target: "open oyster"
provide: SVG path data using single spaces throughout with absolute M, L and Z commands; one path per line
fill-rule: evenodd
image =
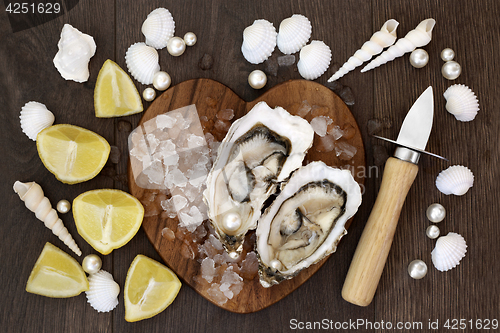
M 309 123 L 301 117 L 291 115 L 284 109 L 280 107 L 272 109 L 264 102 L 259 102 L 246 115 L 233 123 L 218 150 L 218 156 L 207 178 L 207 188 L 204 192 L 204 199 L 208 207 L 208 215 L 221 241 L 231 256 L 236 257 L 241 252 L 245 234 L 251 229 L 255 229 L 264 203 L 276 190 L 277 183 L 287 179 L 292 171 L 300 167 L 306 152 L 312 145 L 314 132 Z
M 361 202 L 361 193 L 360 188 L 349 171 L 332 168 L 321 162 L 313 162 L 297 170 L 291 177 L 275 200 L 261 217 L 256 231 L 257 237 L 257 248 L 260 258 L 259 276 L 261 285 L 267 287 L 293 277 L 300 271 L 319 261 L 329 254 L 335 251 L 339 241 L 346 233 L 345 224 L 349 218 L 355 214 Z

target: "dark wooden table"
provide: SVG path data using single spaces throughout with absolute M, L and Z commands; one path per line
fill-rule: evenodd
M 439 329 L 431 332 L 447 332 L 443 324 L 465 323 L 469 332 L 478 332 L 477 323 L 500 318 L 500 241 L 499 169 L 500 95 L 497 87 L 500 68 L 500 4 L 497 0 L 459 1 L 402 0 L 336 1 L 115 1 L 65 1 L 64 14 L 38 26 L 18 14 L 10 22 L 4 4 L 0 5 L 0 93 L 1 199 L 1 203 L 0 327 L 3 332 L 272 332 L 289 331 L 311 322 L 344 326 L 343 331 L 384 331 L 388 324 L 406 323 L 408 332 L 429 331 L 429 323 L 438 321 Z M 15 180 L 39 182 L 53 204 L 62 199 L 72 200 L 83 191 L 100 188 L 127 189 L 127 132 L 137 124 L 141 115 L 112 119 L 98 119 L 94 117 L 93 90 L 98 72 L 105 59 L 112 59 L 125 68 L 124 56 L 128 46 L 144 39 L 139 28 L 148 13 L 159 6 L 169 8 L 176 22 L 176 36 L 192 30 L 198 35 L 198 43 L 179 58 L 170 57 L 165 49 L 160 52 L 160 66 L 171 75 L 174 84 L 193 78 L 211 78 L 228 86 L 249 102 L 266 90 L 285 80 L 301 78 L 297 72 L 279 70 L 277 77 L 271 77 L 263 91 L 252 90 L 247 83 L 247 74 L 254 69 L 264 69 L 264 65 L 252 65 L 245 61 L 240 50 L 243 29 L 256 19 L 265 18 L 279 26 L 281 20 L 295 13 L 303 14 L 311 20 L 313 28 L 312 39 L 322 40 L 332 48 L 332 63 L 342 63 L 391 17 L 399 21 L 398 36 L 402 37 L 425 18 L 436 18 L 432 41 L 425 47 L 430 57 L 429 64 L 422 69 L 411 68 L 408 55 L 362 75 L 357 69 L 338 81 L 353 92 L 355 104 L 349 106 L 362 131 L 368 166 L 376 166 L 378 171 L 367 175 L 363 203 L 339 249 L 313 277 L 285 299 L 257 313 L 243 315 L 230 313 L 213 305 L 187 286 L 183 287 L 174 303 L 165 311 L 153 318 L 136 323 L 127 323 L 124 319 L 123 293 L 119 295 L 120 305 L 110 313 L 98 313 L 88 305 L 84 294 L 68 299 L 52 299 L 27 293 L 24 288 L 30 272 L 45 242 L 49 241 L 67 250 L 24 206 L 12 189 Z M 348 304 L 340 296 L 341 288 L 357 243 L 378 191 L 383 167 L 379 157 L 380 149 L 391 154 L 394 147 L 369 136 L 367 126 L 369 119 L 386 119 L 391 124 L 378 133 L 394 140 L 407 110 L 428 85 L 433 85 L 435 96 L 434 128 L 427 147 L 430 151 L 448 157 L 450 163 L 423 155 L 420 164 L 420 172 L 407 197 L 384 273 L 372 304 L 365 308 Z M 122 153 L 118 164 L 108 163 L 100 175 L 87 182 L 75 185 L 62 184 L 42 166 L 34 143 L 21 132 L 19 115 L 22 105 L 31 100 L 42 102 L 56 115 L 56 123 L 68 123 L 85 127 L 102 135 Z M 82 84 L 63 80 L 52 63 L 62 27 L 66 22 L 94 37 L 98 49 L 90 64 L 90 80 Z M 426 208 L 433 202 L 441 202 L 447 210 L 447 218 L 439 225 L 442 235 L 452 231 L 462 234 L 468 243 L 468 253 L 457 268 L 445 273 L 435 270 L 430 258 L 435 241 L 425 237 L 425 230 L 430 224 L 425 215 Z M 103 268 L 111 272 L 122 287 L 128 268 L 135 255 L 142 254 L 161 260 L 141 229 L 126 246 L 103 258 Z M 478 95 L 481 111 L 473 122 L 462 123 L 446 112 L 443 92 L 453 83 L 465 83 Z M 445 196 L 436 189 L 434 182 L 438 173 L 452 164 L 466 164 L 475 174 L 474 186 L 464 197 Z M 464 71 L 454 82 L 442 78 L 440 52 L 446 47 L 452 47 Z M 419 257 L 430 267 L 427 277 L 414 281 L 407 273 L 407 265 Z M 61 217 L 85 255 L 95 251 L 78 235 L 71 213 Z M 198 61 L 206 52 L 214 58 L 213 69 L 204 71 L 198 67 Z M 324 84 L 332 73 L 331 69 L 316 81 Z M 23 24 L 32 28 L 19 31 Z M 136 84 L 141 93 L 145 86 Z

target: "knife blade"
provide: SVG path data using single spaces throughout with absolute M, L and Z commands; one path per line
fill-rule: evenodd
M 418 172 L 417 164 L 420 156 L 420 152 L 425 149 L 432 128 L 433 108 L 433 94 L 432 87 L 428 87 L 415 102 L 405 117 L 396 142 L 398 146 L 394 153 L 394 157 L 390 157 L 385 164 L 381 186 L 375 202 L 358 244 L 344 283 L 341 296 L 348 302 L 361 306 L 366 306 L 370 304 L 374 296 L 387 259 L 399 218 L 400 213 L 407 194 Z

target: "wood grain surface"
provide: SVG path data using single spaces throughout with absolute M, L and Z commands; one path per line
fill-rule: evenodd
M 496 0 L 463 1 L 443 0 L 355 0 L 195 1 L 112 1 L 80 0 L 74 7 L 51 21 L 14 33 L 4 6 L 8 1 L 0 2 L 0 127 L 2 197 L 0 233 L 3 238 L 0 247 L 3 263 L 0 267 L 0 327 L 3 332 L 243 332 L 289 332 L 307 328 L 307 322 L 326 322 L 333 332 L 336 325 L 352 322 L 361 324 L 340 330 L 347 332 L 449 332 L 444 326 L 447 320 L 466 319 L 467 332 L 483 332 L 474 325 L 499 318 L 500 284 L 499 168 L 500 99 L 498 74 L 500 70 L 500 3 Z M 332 48 L 332 66 L 317 82 L 324 85 L 335 70 L 333 64 L 343 64 L 388 18 L 399 20 L 398 36 L 402 37 L 425 18 L 436 18 L 432 41 L 424 48 L 430 55 L 429 65 L 421 69 L 412 68 L 407 55 L 366 73 L 355 70 L 339 80 L 340 86 L 333 87 L 340 96 L 348 100 L 350 92 L 354 100 L 349 107 L 360 127 L 365 145 L 367 166 L 374 167 L 366 176 L 363 202 L 347 237 L 335 254 L 335 260 L 328 260 L 309 280 L 281 301 L 259 312 L 243 315 L 229 312 L 212 304 L 185 284 L 173 304 L 154 318 L 135 323 L 124 321 L 123 292 L 119 297 L 119 305 L 111 313 L 98 313 L 88 305 L 84 294 L 68 299 L 50 299 L 25 292 L 25 285 L 31 270 L 46 241 L 64 247 L 24 206 L 12 189 L 13 182 L 36 180 L 54 204 L 61 199 L 71 200 L 84 191 L 100 188 L 127 189 L 127 136 L 140 120 L 142 114 L 115 119 L 96 119 L 93 108 L 93 90 L 99 69 L 106 59 L 112 59 L 125 69 L 125 53 L 130 44 L 144 40 L 140 27 L 148 13 L 160 6 L 169 8 L 176 22 L 176 36 L 193 30 L 199 41 L 179 57 L 172 57 L 164 50 L 159 51 L 161 68 L 171 74 L 173 85 L 190 79 L 208 78 L 221 82 L 249 103 L 279 83 L 300 77 L 295 67 L 279 69 L 276 76 L 270 75 L 263 91 L 248 87 L 247 76 L 254 69 L 265 69 L 265 64 L 253 65 L 245 61 L 241 53 L 242 31 L 256 19 L 266 18 L 278 28 L 280 21 L 297 12 L 312 20 L 312 40 L 322 40 Z M 373 302 L 367 307 L 352 306 L 341 298 L 341 289 L 356 246 L 380 186 L 384 156 L 391 155 L 394 147 L 369 136 L 368 127 L 370 119 L 379 119 L 383 125 L 378 134 L 395 140 L 405 115 L 413 102 L 428 85 L 433 85 L 435 96 L 435 119 L 427 150 L 449 158 L 447 162 L 424 156 L 419 163 L 419 172 L 403 207 L 391 250 Z M 84 183 L 70 186 L 60 183 L 42 166 L 34 143 L 23 134 L 19 125 L 19 111 L 24 104 L 32 100 L 43 103 L 56 115 L 56 123 L 69 123 L 90 129 L 105 137 L 122 155 L 117 163 L 109 162 L 98 177 Z M 95 38 L 97 51 L 90 63 L 90 78 L 86 84 L 63 80 L 52 63 L 62 27 L 67 22 Z M 425 215 L 426 207 L 438 201 L 447 209 L 447 218 L 438 225 L 442 234 L 457 232 L 465 237 L 469 251 L 456 269 L 443 273 L 433 268 L 430 255 L 436 241 L 425 237 L 425 230 L 430 224 Z M 162 261 L 142 229 L 126 246 L 103 257 L 103 268 L 111 273 L 122 287 L 129 265 L 138 253 Z M 479 97 L 480 111 L 473 122 L 460 123 L 445 110 L 444 91 L 454 83 L 467 84 Z M 474 187 L 464 196 L 445 196 L 436 189 L 434 182 L 438 173 L 452 164 L 467 165 L 475 174 Z M 463 73 L 451 82 L 442 77 L 440 53 L 446 47 L 454 48 Z M 429 267 L 428 275 L 420 281 L 408 277 L 407 266 L 414 259 L 423 259 Z M 77 233 L 71 214 L 60 216 L 85 255 L 95 252 Z M 201 70 L 197 63 L 205 53 L 213 57 L 213 68 Z M 373 324 L 403 322 L 402 329 L 383 329 Z M 430 322 L 439 324 L 439 329 L 429 329 Z M 137 83 L 140 92 L 146 87 Z M 272 57 L 281 55 L 277 49 Z

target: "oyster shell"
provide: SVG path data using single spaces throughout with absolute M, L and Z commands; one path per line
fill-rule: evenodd
M 262 286 L 267 287 L 293 277 L 303 269 L 319 261 L 336 250 L 337 244 L 346 233 L 345 224 L 349 218 L 355 214 L 361 202 L 361 192 L 359 186 L 348 170 L 343 170 L 330 167 L 322 162 L 312 162 L 293 173 L 281 192 L 260 219 L 256 232 L 257 238 L 257 248 L 260 258 L 259 276 Z

